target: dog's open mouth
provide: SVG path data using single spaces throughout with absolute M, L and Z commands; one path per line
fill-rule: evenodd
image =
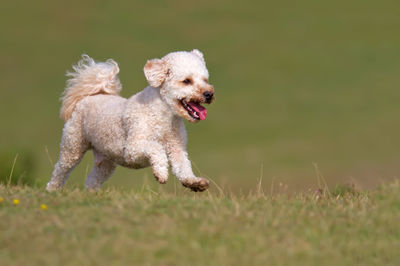
M 188 102 L 183 99 L 179 101 L 181 104 L 187 111 L 191 117 L 197 120 L 202 120 L 206 119 L 207 113 L 207 109 L 200 104 L 199 102 L 191 101 Z

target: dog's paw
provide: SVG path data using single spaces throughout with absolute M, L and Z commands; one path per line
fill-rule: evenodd
M 161 184 L 166 184 L 168 180 L 168 176 L 167 178 L 163 178 L 155 174 L 154 175 L 155 179 Z
M 49 193 L 50 192 L 62 190 L 63 186 L 59 184 L 51 182 L 49 182 L 48 184 L 47 182 L 46 189 Z
M 182 185 L 185 187 L 189 188 L 193 191 L 196 192 L 200 192 L 204 191 L 209 188 L 209 183 L 210 183 L 207 179 L 203 178 L 198 178 L 192 179 L 194 178 L 190 178 L 182 181 Z

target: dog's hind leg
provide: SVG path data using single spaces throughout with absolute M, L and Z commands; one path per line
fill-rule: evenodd
M 64 127 L 62 139 L 60 149 L 60 156 L 58 161 L 55 166 L 51 179 L 48 183 L 46 189 L 49 191 L 58 190 L 62 189 L 70 173 L 74 168 L 78 164 L 89 147 L 89 144 L 84 140 L 81 124 L 81 118 L 77 115 L 75 115 L 67 121 Z
M 93 152 L 94 154 L 94 165 L 90 173 L 85 182 L 85 186 L 87 190 L 88 189 L 96 190 L 100 189 L 103 183 L 111 176 L 115 169 L 117 165 L 112 161 L 106 158 L 100 153 L 94 150 Z

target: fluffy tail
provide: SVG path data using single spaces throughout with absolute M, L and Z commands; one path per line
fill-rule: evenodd
M 122 88 L 120 81 L 118 77 L 119 69 L 118 65 L 114 60 L 110 59 L 105 62 L 100 62 L 96 63 L 92 58 L 84 54 L 79 62 L 73 68 L 74 72 L 67 72 L 67 76 L 72 77 L 67 80 L 67 85 L 64 91 L 61 99 L 62 101 L 62 105 L 60 115 L 62 119 L 66 121 L 71 117 L 77 103 L 85 97 L 92 95 L 101 94 L 119 95 L 119 93 Z

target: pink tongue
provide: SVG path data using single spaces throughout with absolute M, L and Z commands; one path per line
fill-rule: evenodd
M 205 119 L 207 115 L 207 111 L 206 108 L 199 104 L 194 102 L 188 102 L 188 105 L 199 115 L 200 119 L 200 120 L 204 120 Z

